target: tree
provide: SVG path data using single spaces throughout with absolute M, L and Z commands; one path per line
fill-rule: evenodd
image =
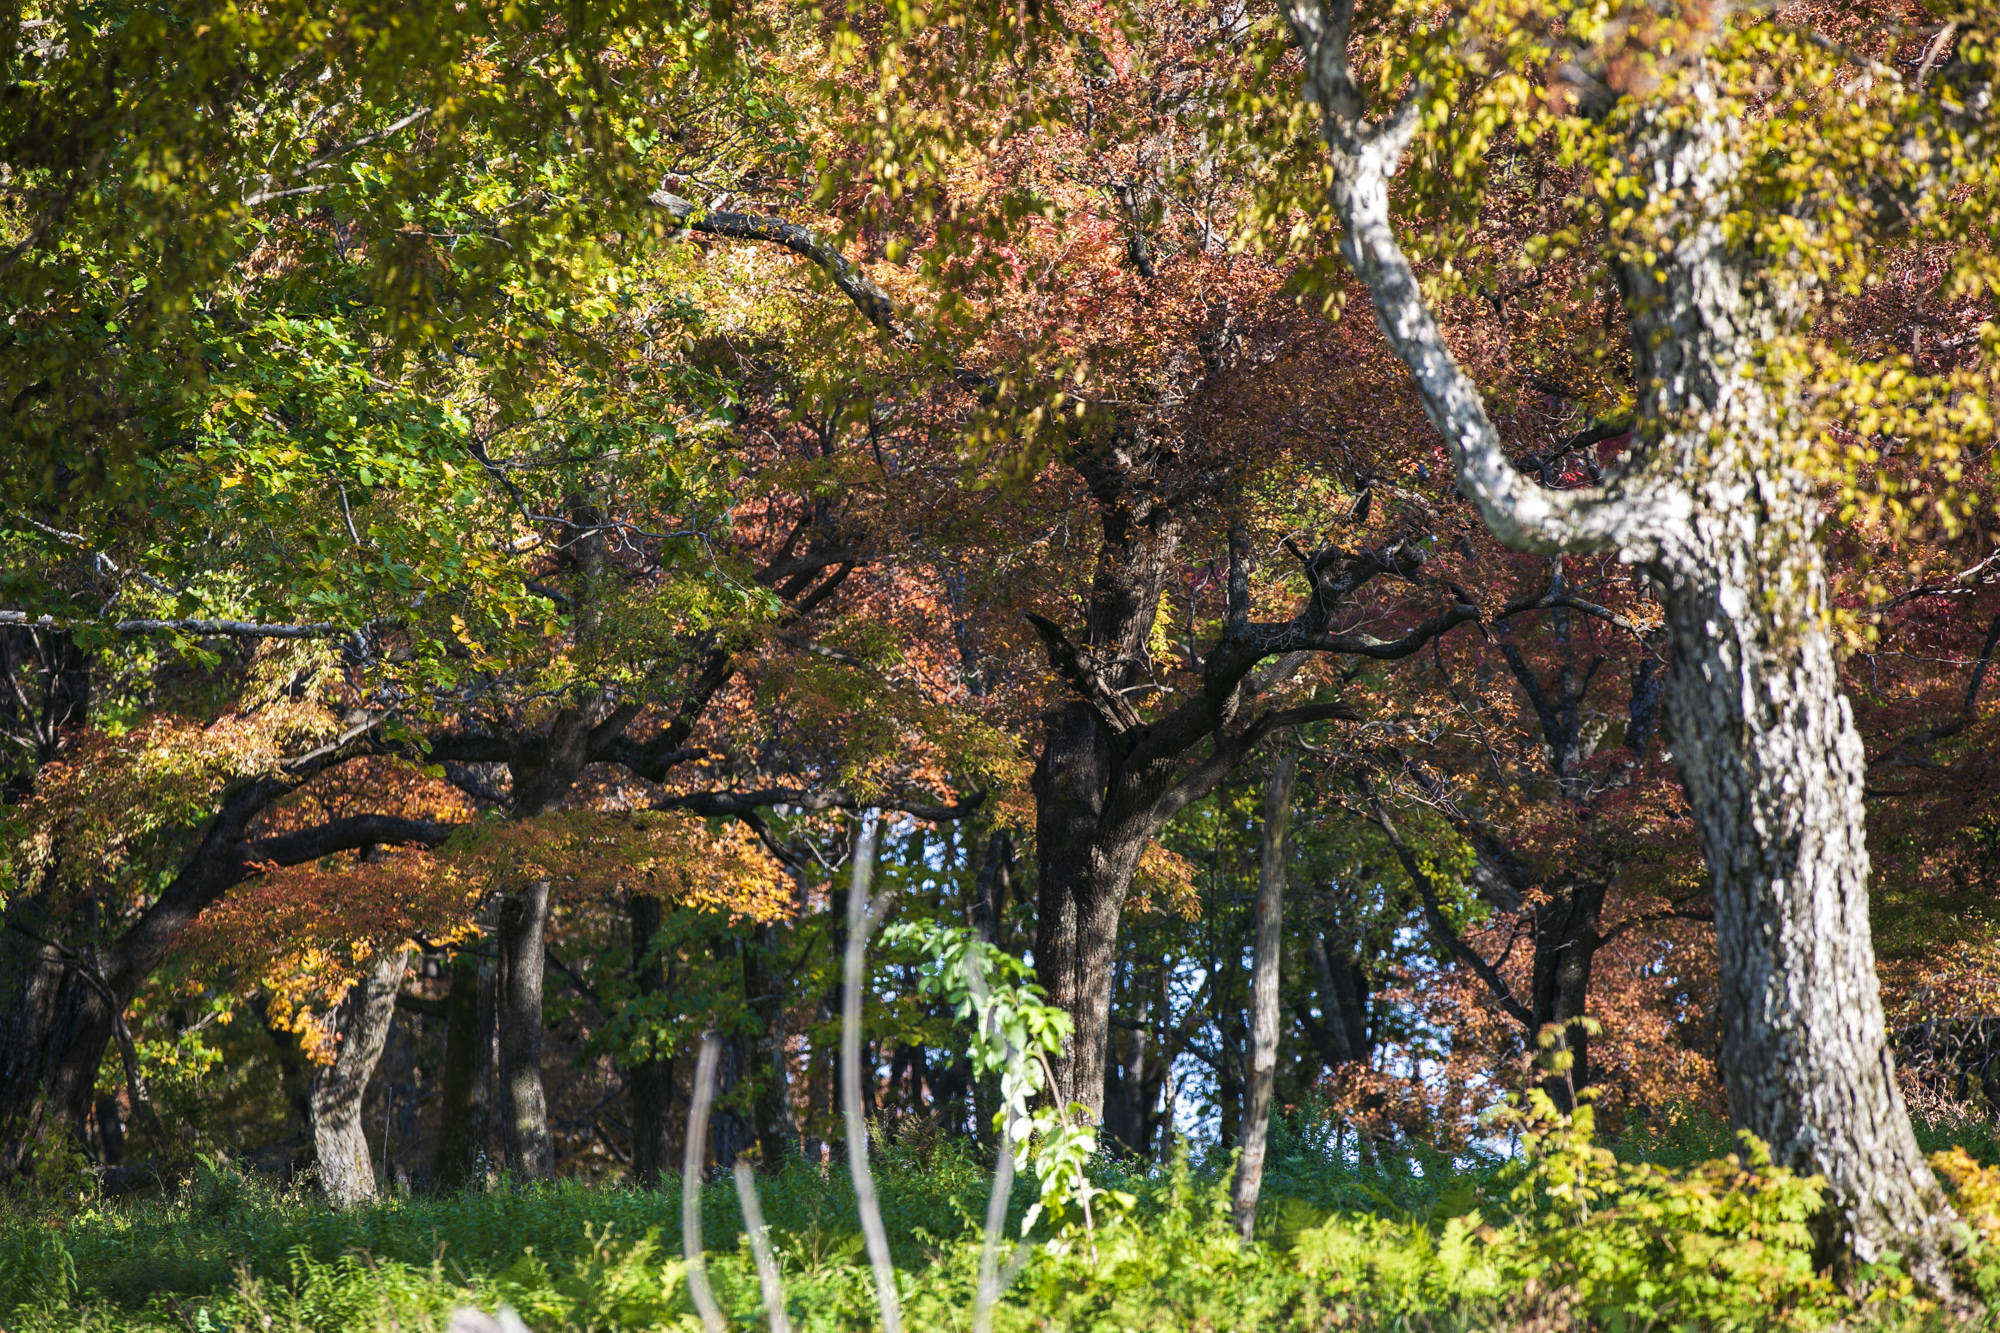
M 1537 551 L 1612 549 L 1655 581 L 1666 610 L 1672 652 L 1669 730 L 1712 875 L 1723 982 L 1724 1068 L 1734 1118 L 1787 1159 L 1827 1175 L 1846 1243 L 1861 1261 L 1902 1250 L 1929 1284 L 1949 1288 L 1944 1259 L 1953 1246 L 1944 1199 L 1915 1145 L 1887 1057 L 1867 914 L 1861 747 L 1838 682 L 1823 561 L 1814 538 L 1822 505 L 1792 393 L 1772 371 L 1797 365 L 1781 353 L 1801 279 L 1761 230 L 1757 145 L 1766 128 L 1732 84 L 1746 39 L 1722 18 L 1670 17 L 1657 32 L 1594 32 L 1579 51 L 1578 116 L 1595 117 L 1618 152 L 1599 180 L 1616 214 L 1606 244 L 1630 330 L 1638 385 L 1634 442 L 1627 460 L 1601 483 L 1573 490 L 1545 490 L 1515 470 L 1474 386 L 1454 362 L 1391 224 L 1389 185 L 1429 106 L 1449 106 L 1450 77 L 1387 61 L 1393 109 L 1371 117 L 1367 75 L 1356 72 L 1352 7 L 1304 0 L 1287 10 L 1332 166 L 1331 201 L 1345 255 L 1449 446 L 1460 487 L 1503 541 Z M 1970 63 L 1940 81 L 1954 90 L 1945 102 L 1890 84 L 1881 101 L 1895 129 L 1853 145 L 1862 165 L 1889 185 L 1927 185 L 1898 170 L 1888 145 L 1920 144 L 1916 157 L 1947 152 L 1935 133 L 1990 95 L 1988 70 Z M 1622 91 L 1623 58 L 1646 59 L 1650 72 Z M 1815 48 L 1796 36 L 1775 41 L 1789 59 Z M 1862 127 L 1821 118 L 1818 131 L 1833 136 Z M 1826 77 L 1828 63 L 1804 63 L 1801 78 Z
M 1251 987 L 1252 1027 L 1249 1066 L 1250 1078 L 1241 1155 L 1231 1193 L 1237 1228 L 1247 1244 L 1252 1239 L 1267 1143 L 1276 1069 L 1280 1013 L 1280 949 L 1286 882 L 1285 849 L 1296 763 L 1294 755 L 1281 749 L 1273 758 L 1265 792 L 1258 892 L 1254 917 L 1254 939 Z
M 1449 718 L 1451 725 L 1415 728 L 1362 761 L 1360 813 L 1379 829 L 1424 903 L 1427 928 L 1520 1028 L 1521 1047 L 1532 1052 L 1546 1029 L 1557 1029 L 1573 1063 L 1542 1083 L 1559 1108 L 1570 1110 L 1573 1091 L 1597 1083 L 1584 1016 L 1592 1012 L 1591 982 L 1598 953 L 1634 932 L 1667 920 L 1709 920 L 1707 911 L 1689 902 L 1693 855 L 1680 802 L 1655 751 L 1665 687 L 1657 613 L 1623 577 L 1577 588 L 1560 560 L 1551 563 L 1545 587 L 1502 606 L 1484 642 L 1460 641 L 1431 655 L 1435 670 L 1422 678 L 1398 681 L 1421 717 Z M 1442 823 L 1471 857 L 1470 882 L 1493 911 L 1524 926 L 1529 960 L 1523 977 L 1507 964 L 1520 935 L 1510 936 L 1497 959 L 1482 954 L 1442 908 L 1437 862 L 1392 804 Z M 1605 1071 L 1628 1084 L 1642 1080 L 1646 1071 Z M 1626 1015 L 1595 1012 L 1620 1027 Z

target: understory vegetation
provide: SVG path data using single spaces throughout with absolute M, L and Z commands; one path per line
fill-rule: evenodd
M 1323 1107 L 1278 1115 L 1255 1242 L 1242 1245 L 1230 1217 L 1227 1159 L 1192 1159 L 1185 1145 L 1166 1164 L 1134 1169 L 1103 1161 L 1093 1174 L 1134 1202 L 1027 1260 L 996 1311 L 996 1329 L 1429 1329 L 1959 1327 L 1889 1266 L 1860 1275 L 1866 1288 L 1836 1283 L 1815 1260 L 1812 1216 L 1823 1200 L 1820 1182 L 1771 1165 L 1754 1143 L 1732 1144 L 1726 1124 L 1698 1111 L 1668 1117 L 1661 1132 L 1629 1131 L 1613 1144 L 1592 1141 L 1589 1117 L 1530 1116 L 1488 1154 L 1393 1153 L 1358 1165 Z M 64 1330 L 353 1330 L 443 1328 L 455 1307 L 512 1308 L 534 1331 L 700 1329 L 682 1256 L 679 1192 L 563 1182 L 328 1208 L 305 1184 L 283 1191 L 230 1163 L 206 1159 L 168 1191 L 143 1201 L 14 1205 L 0 1223 L 0 1327 L 12 1333 Z M 960 1138 L 913 1133 L 877 1145 L 877 1179 L 909 1328 L 969 1328 L 990 1170 Z M 793 1328 L 830 1331 L 875 1328 L 878 1310 L 852 1192 L 843 1172 L 796 1160 L 759 1181 Z M 1984 1293 L 2000 1282 L 2000 1139 L 1985 1122 L 1918 1124 L 1918 1133 L 1970 1223 L 1967 1273 Z M 721 1180 L 701 1192 L 705 1264 L 722 1307 L 737 1327 L 764 1327 L 758 1282 L 735 1193 Z M 1017 1219 L 1033 1192 L 1017 1182 L 1011 1211 Z

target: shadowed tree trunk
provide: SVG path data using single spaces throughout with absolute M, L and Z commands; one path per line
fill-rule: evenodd
M 1202 659 L 1201 682 L 1186 701 L 1158 718 L 1144 719 L 1123 696 L 1146 678 L 1147 646 L 1169 560 L 1178 543 L 1178 523 L 1149 482 L 1155 465 L 1145 444 L 1122 438 L 1076 461 L 1097 499 L 1104 532 L 1084 646 L 1075 644 L 1052 621 L 1030 614 L 1054 667 L 1078 697 L 1050 709 L 1031 786 L 1037 803 L 1038 913 L 1035 961 L 1039 981 L 1075 1023 L 1071 1044 L 1054 1064 L 1056 1096 L 1082 1105 L 1097 1119 L 1103 1112 L 1113 963 L 1124 902 L 1141 857 L 1165 823 L 1191 802 L 1204 798 L 1251 756 L 1267 736 L 1314 721 L 1357 716 L 1339 701 L 1257 712 L 1257 699 L 1314 651 L 1389 659 L 1406 656 L 1478 612 L 1460 603 L 1391 640 L 1328 628 L 1355 591 L 1379 575 L 1414 578 L 1423 558 L 1404 542 L 1354 554 L 1326 548 L 1302 563 L 1310 596 L 1300 613 L 1287 623 L 1250 622 L 1250 553 L 1242 530 L 1230 532 L 1227 616 L 1221 635 Z
M 432 1177 L 440 1190 L 450 1191 L 484 1183 L 484 1158 L 490 1134 L 489 1086 L 493 1063 L 494 972 L 471 949 L 461 949 L 453 955 L 450 988 L 446 1003 L 446 1031 L 441 1094 L 441 1121 Z
M 332 1062 L 314 1068 L 308 1098 L 315 1161 L 321 1190 L 336 1207 L 348 1207 L 376 1198 L 376 1178 L 362 1124 L 362 1105 L 366 1087 L 381 1056 L 395 1012 L 395 1002 L 407 960 L 406 949 L 383 950 L 336 1009 L 333 1032 L 338 1043 Z
M 1237 1230 L 1246 1244 L 1253 1236 L 1268 1136 L 1268 1123 L 1276 1072 L 1280 1014 L 1279 984 L 1286 869 L 1286 837 L 1291 808 L 1296 759 L 1290 748 L 1282 748 L 1275 754 L 1265 793 L 1259 867 L 1259 888 L 1254 910 L 1254 933 L 1251 990 L 1251 1030 L 1248 1102 L 1244 1117 L 1241 1153 L 1234 1182 L 1232 1202 Z
M 631 1060 L 628 1077 L 633 1133 L 633 1169 L 635 1181 L 648 1188 L 658 1188 L 664 1176 L 673 1170 L 676 1156 L 670 1132 L 670 1113 L 675 1091 L 674 1062 L 664 1054 Z M 658 951 L 662 917 L 662 902 L 653 895 L 633 894 L 628 899 L 627 909 L 631 926 L 635 988 L 647 1013 L 654 998 L 665 994 L 667 987 L 664 963 Z
M 447 825 L 371 814 L 344 818 L 294 833 L 249 839 L 247 829 L 269 806 L 341 756 L 339 746 L 327 746 L 228 791 L 187 862 L 131 927 L 110 944 L 97 941 L 92 915 L 57 912 L 43 892 L 6 905 L 0 936 L 0 982 L 9 988 L 5 1012 L 0 1014 L 0 1179 L 21 1170 L 38 1142 L 49 1132 L 81 1134 L 90 1112 L 98 1069 L 115 1038 L 128 1046 L 122 1015 L 134 996 L 199 914 L 262 863 L 290 866 L 384 843 L 404 842 L 435 846 L 451 832 Z M 76 942 L 63 942 L 65 934 L 81 934 Z
M 500 1113 L 503 1152 L 507 1168 L 522 1181 L 548 1179 L 554 1172 L 553 1147 L 548 1128 L 541 1060 L 544 1022 L 543 991 L 546 928 L 550 903 L 550 882 L 537 881 L 503 899 L 499 908 L 497 992 L 498 998 Z
M 792 1109 L 786 1047 L 784 978 L 777 967 L 778 934 L 774 926 L 764 925 L 742 943 L 743 979 L 747 1004 L 760 1021 L 760 1031 L 753 1044 L 754 1059 L 761 1075 L 753 1108 L 754 1133 L 758 1151 L 767 1166 L 775 1168 L 798 1152 L 798 1131 Z
M 1001 928 L 1005 911 L 1013 900 L 1013 885 L 1015 850 L 1013 835 L 1005 829 L 994 829 L 988 835 L 985 853 L 976 877 L 974 898 L 969 910 L 969 923 L 974 932 L 989 943 L 1001 944 Z
M 1153 1156 L 1163 1122 L 1171 1117 L 1160 1105 L 1173 1062 L 1179 1052 L 1180 1034 L 1164 1027 L 1172 1015 L 1168 997 L 1168 971 L 1156 955 L 1128 951 L 1121 965 L 1127 1017 L 1113 1026 L 1123 1030 L 1123 1040 L 1114 1043 L 1113 1058 L 1107 1074 L 1105 1125 L 1109 1137 L 1124 1152 L 1143 1161 Z

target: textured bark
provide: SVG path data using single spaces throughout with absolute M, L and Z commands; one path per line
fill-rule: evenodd
M 499 911 L 498 950 L 498 994 L 500 1125 L 505 1166 L 520 1180 L 541 1180 L 553 1176 L 554 1166 L 541 1064 L 544 1019 L 543 986 L 546 928 L 550 902 L 550 884 L 539 880 L 503 899 Z
M 1724 1071 L 1733 1120 L 1770 1144 L 1778 1160 L 1825 1173 L 1853 1256 L 1863 1262 L 1901 1251 L 1930 1286 L 1949 1288 L 1943 1262 L 1958 1247 L 1948 1206 L 1910 1130 L 1886 1042 L 1868 915 L 1862 746 L 1838 680 L 1824 566 L 1816 538 L 1821 496 L 1785 432 L 1787 405 L 1771 401 L 1758 361 L 1775 319 L 1722 234 L 1728 182 L 1741 153 L 1740 127 L 1718 110 L 1705 83 L 1690 90 L 1695 115 L 1663 114 L 1639 133 L 1640 163 L 1681 185 L 1687 202 L 1677 249 L 1659 265 L 1631 264 L 1623 273 L 1638 353 L 1644 418 L 1664 425 L 1659 449 L 1671 462 L 1690 511 L 1657 535 L 1658 555 L 1645 566 L 1662 588 L 1672 646 L 1668 730 L 1710 869 L 1720 965 Z
M 112 1037 L 112 1018 L 102 989 L 90 983 L 84 968 L 99 976 L 93 958 L 55 943 L 46 933 L 56 928 L 43 911 L 44 896 L 11 905 L 7 920 L 13 929 L 0 930 L 0 977 L 8 985 L 8 1004 L 0 1019 L 0 1179 L 27 1168 L 42 1138 L 67 1126 L 80 1129 L 88 1114 L 97 1068 Z
M 664 1055 L 632 1060 L 627 1077 L 633 1132 L 633 1177 L 644 1187 L 657 1189 L 677 1161 L 669 1117 L 675 1094 L 676 1076 L 673 1061 Z M 643 1002 L 665 993 L 667 986 L 664 964 L 656 948 L 662 922 L 662 907 L 658 897 L 634 894 L 628 899 L 627 910 L 631 926 L 635 987 Z
M 1789 542 L 1761 569 L 1742 557 L 1758 550 L 1726 512 L 1705 516 L 1688 534 L 1703 538 L 1716 563 L 1710 570 L 1676 569 L 1665 600 L 1676 643 L 1669 728 L 1710 868 L 1720 964 L 1723 1067 L 1733 1121 L 1769 1143 L 1778 1159 L 1826 1174 L 1856 1258 L 1865 1262 L 1892 1251 L 1912 1253 L 1920 1276 L 1942 1280 L 1932 1268 L 1956 1248 L 1947 1205 L 1911 1133 L 1886 1041 L 1868 918 L 1862 792 L 1865 758 L 1845 699 L 1839 694 L 1831 639 L 1825 628 L 1825 586 L 1815 547 Z M 1794 616 L 1743 615 L 1776 592 Z M 1816 508 L 1816 496 L 1794 499 L 1796 519 Z
M 493 1062 L 494 973 L 471 950 L 461 950 L 453 956 L 450 988 L 446 1003 L 446 1029 L 441 1094 L 441 1119 L 432 1179 L 439 1189 L 449 1191 L 484 1183 L 486 1154 L 491 1122 L 488 1092 Z
M 361 1117 L 363 1097 L 383 1049 L 395 1011 L 395 1000 L 406 964 L 407 951 L 398 949 L 381 953 L 336 1009 L 334 1027 L 338 1045 L 332 1062 L 317 1068 L 312 1076 L 309 1105 L 314 1154 L 320 1188 L 334 1206 L 347 1207 L 374 1199 L 378 1191 Z
M 1054 1063 L 1057 1098 L 1081 1104 L 1101 1119 L 1115 951 L 1124 898 L 1154 830 L 1146 822 L 1101 820 L 1109 779 L 1105 740 L 1095 714 L 1082 704 L 1070 704 L 1049 728 L 1033 779 L 1037 803 L 1038 910 L 1035 958 L 1038 979 L 1048 992 L 1050 1002 L 1070 1014 L 1075 1024 L 1071 1043 Z
M 1253 914 L 1254 936 L 1251 987 L 1251 1023 L 1248 1101 L 1244 1114 L 1241 1153 L 1231 1195 L 1235 1220 L 1241 1238 L 1248 1244 L 1253 1235 L 1268 1137 L 1268 1123 L 1278 1055 L 1280 1009 L 1279 996 L 1281 938 L 1286 882 L 1286 842 L 1295 773 L 1295 757 L 1288 747 L 1275 755 L 1265 791 L 1259 867 L 1259 888 Z
M 1620 272 L 1639 380 L 1638 425 L 1629 459 L 1598 487 L 1545 492 L 1513 468 L 1473 386 L 1451 358 L 1392 233 L 1387 186 L 1417 121 L 1416 99 L 1375 123 L 1346 62 L 1351 8 L 1298 0 L 1288 10 L 1333 166 L 1332 204 L 1344 227 L 1342 252 L 1370 292 L 1380 324 L 1450 446 L 1459 484 L 1501 539 L 1521 549 L 1614 549 L 1661 586 L 1672 647 L 1668 728 L 1710 869 L 1722 983 L 1723 1068 L 1734 1122 L 1770 1143 L 1778 1159 L 1826 1175 L 1839 1246 L 1861 1261 L 1900 1251 L 1923 1283 L 1948 1292 L 1955 1241 L 1948 1207 L 1913 1138 L 1886 1046 L 1867 912 L 1861 746 L 1837 678 L 1824 570 L 1816 539 L 1820 498 L 1760 360 L 1779 324 L 1777 277 L 1734 248 L 1725 221 L 1745 142 L 1697 51 L 1678 78 L 1673 102 L 1638 109 L 1625 158 L 1629 185 L 1659 206 L 1634 222 L 1654 230 L 1617 238 L 1635 256 Z

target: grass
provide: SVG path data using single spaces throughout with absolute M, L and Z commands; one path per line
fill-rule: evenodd
M 1225 1162 L 1187 1161 L 1137 1173 L 1106 1163 L 1099 1177 L 1137 1199 L 1129 1212 L 1041 1249 L 1009 1291 L 995 1322 L 1001 1330 L 1226 1330 L 1822 1327 L 1837 1321 L 1903 1328 L 1934 1323 L 1937 1315 L 1898 1295 L 1893 1272 L 1875 1303 L 1860 1308 L 1812 1271 L 1804 1220 L 1813 1186 L 1780 1173 L 1714 1165 L 1730 1145 L 1722 1126 L 1684 1116 L 1663 1130 L 1624 1136 L 1618 1164 L 1558 1134 L 1528 1166 L 1418 1154 L 1361 1169 L 1339 1157 L 1323 1122 L 1301 1117 L 1278 1127 L 1256 1246 L 1238 1246 L 1227 1219 Z M 208 1163 L 168 1196 L 116 1204 L 13 1206 L 0 1214 L 0 1328 L 10 1333 L 80 1330 L 441 1330 L 455 1305 L 514 1306 L 533 1330 L 700 1329 L 686 1294 L 677 1192 L 562 1184 L 390 1201 L 341 1213 Z M 893 1148 L 880 1155 L 878 1179 L 912 1333 L 968 1328 L 989 1177 L 965 1146 L 950 1141 L 921 1155 Z M 759 1180 L 795 1328 L 817 1333 L 876 1327 L 876 1302 L 845 1173 L 796 1162 Z M 738 1327 L 761 1327 L 758 1290 L 732 1188 L 725 1181 L 702 1190 L 702 1226 L 718 1296 Z M 1931 1147 L 1948 1138 L 1990 1164 L 2000 1157 L 1991 1131 L 1930 1127 Z M 1596 1211 L 1574 1216 L 1557 1186 L 1583 1171 Z M 1030 1202 L 1026 1183 L 1016 1191 L 1014 1217 Z

